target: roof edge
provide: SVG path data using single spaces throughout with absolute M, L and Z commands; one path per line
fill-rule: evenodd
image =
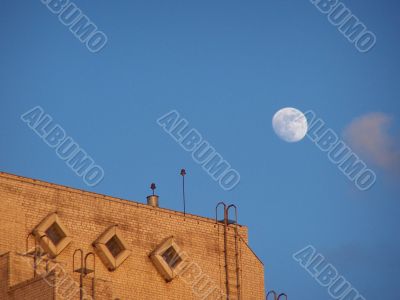
M 0 171 L 0 177 L 18 181 L 30 184 L 61 190 L 83 195 L 91 196 L 95 198 L 100 198 L 104 200 L 140 207 L 151 210 L 155 210 L 160 211 L 166 213 L 173 213 L 182 217 L 192 219 L 209 223 L 216 223 L 216 220 L 211 218 L 182 212 L 171 209 L 166 208 L 156 207 L 150 206 L 144 203 L 138 202 L 134 200 L 129 200 L 117 197 L 84 190 L 54 183 L 48 182 L 43 180 L 31 178 Z M 238 224 L 241 227 L 247 228 L 247 226 Z

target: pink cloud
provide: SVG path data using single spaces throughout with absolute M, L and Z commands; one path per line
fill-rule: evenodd
M 383 113 L 369 113 L 353 120 L 344 130 L 344 138 L 351 148 L 362 158 L 388 171 L 400 174 L 400 136 L 395 136 L 390 133 L 391 126 L 393 122 L 391 117 Z

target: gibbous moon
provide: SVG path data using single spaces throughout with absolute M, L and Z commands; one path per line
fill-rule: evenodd
M 278 110 L 273 117 L 272 121 L 272 125 L 275 132 L 281 139 L 287 142 L 297 142 L 303 139 L 307 132 L 308 128 L 307 120 L 304 114 L 300 111 L 294 108 L 288 107 Z

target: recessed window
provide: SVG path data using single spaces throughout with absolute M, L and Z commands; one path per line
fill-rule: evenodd
M 128 248 L 128 245 L 123 237 L 122 232 L 119 230 L 117 224 L 110 227 L 94 241 L 93 245 L 95 248 L 97 253 L 104 264 L 110 271 L 114 271 L 130 256 L 131 252 Z
M 164 278 L 168 282 L 174 279 L 177 275 L 180 269 L 185 265 L 185 261 L 187 261 L 187 256 L 183 250 L 179 247 L 175 240 L 173 236 L 171 236 L 163 241 L 150 255 L 151 260 L 158 271 Z
M 45 232 L 47 237 L 52 241 L 55 246 L 56 246 L 60 243 L 62 239 L 66 237 L 66 236 L 60 227 L 55 221 Z
M 45 218 L 33 231 L 34 234 L 44 251 L 50 255 L 50 257 L 54 258 L 66 248 L 72 240 L 68 231 L 66 227 L 62 223 L 60 219 L 56 213 L 52 213 Z
M 124 249 L 124 248 L 121 243 L 119 239 L 114 235 L 106 244 L 106 246 L 110 252 L 114 257 L 117 257 Z
M 173 269 L 179 264 L 182 260 L 178 253 L 176 252 L 175 248 L 171 246 L 171 247 L 168 248 L 162 255 L 163 258 L 169 266 Z

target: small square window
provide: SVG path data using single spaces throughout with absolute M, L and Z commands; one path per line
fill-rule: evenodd
M 125 250 L 117 236 L 114 235 L 107 243 L 106 241 L 106 246 L 110 252 L 114 257 L 116 257 L 124 250 Z
M 187 259 L 187 255 L 182 250 L 175 241 L 174 237 L 172 236 L 163 241 L 150 255 L 150 257 L 154 265 L 160 274 L 168 283 L 172 280 L 177 276 L 179 271 L 185 263 L 184 263 Z
M 45 252 L 47 253 L 53 258 L 63 251 L 69 244 L 71 242 L 71 238 L 69 233 L 66 227 L 62 223 L 56 213 L 52 213 L 45 218 L 41 222 L 33 231 L 36 238 Z
M 61 241 L 61 240 L 65 238 L 66 236 L 60 227 L 55 221 L 45 232 L 47 237 L 51 240 L 54 245 L 57 246 Z
M 178 253 L 177 252 L 174 247 L 170 246 L 162 255 L 162 256 L 165 261 L 170 267 L 170 268 L 174 269 L 182 260 Z
M 97 253 L 104 264 L 110 271 L 114 271 L 129 257 L 131 253 L 125 240 L 122 235 L 121 231 L 117 228 L 117 224 L 110 227 L 93 242 L 93 246 L 95 247 Z

